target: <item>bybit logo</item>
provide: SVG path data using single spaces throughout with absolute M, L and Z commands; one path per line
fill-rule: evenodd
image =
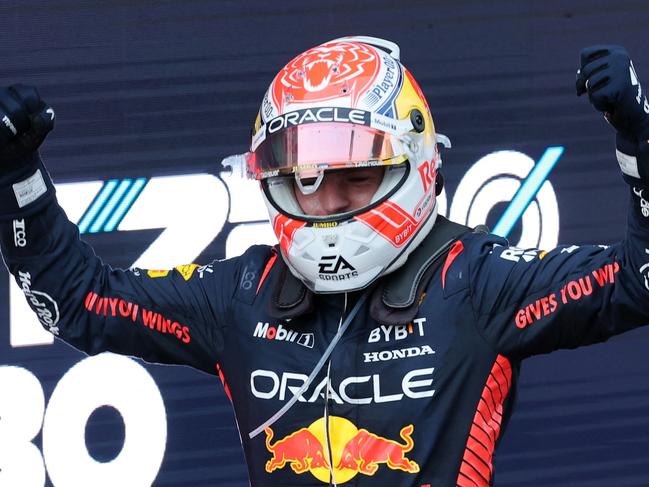
M 423 324 L 427 322 L 425 317 L 420 318 L 415 318 L 412 323 L 405 325 L 381 325 L 371 330 L 368 339 L 368 343 L 385 342 L 397 341 L 402 340 L 413 334 L 420 336 L 424 336 L 424 328 Z

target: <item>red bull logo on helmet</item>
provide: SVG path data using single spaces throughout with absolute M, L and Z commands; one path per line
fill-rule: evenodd
M 273 442 L 274 432 L 270 427 L 266 429 L 266 446 L 272 457 L 266 462 L 266 471 L 270 473 L 288 466 L 297 474 L 309 472 L 320 481 L 330 484 L 332 475 L 336 484 L 345 483 L 359 474 L 373 476 L 384 466 L 390 469 L 414 474 L 420 471 L 419 465 L 405 455 L 414 449 L 413 424 L 405 425 L 399 432 L 400 440 L 394 440 L 377 435 L 363 428 L 359 429 L 350 421 L 341 417 L 329 416 L 329 449 L 325 439 L 325 421 L 322 417 L 310 425 Z

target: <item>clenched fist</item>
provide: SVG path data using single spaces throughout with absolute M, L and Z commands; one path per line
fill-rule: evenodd
M 0 171 L 18 164 L 29 155 L 37 150 L 47 135 L 54 127 L 55 114 L 52 108 L 43 101 L 35 87 L 20 84 L 16 84 L 0 89 Z
M 590 101 L 596 109 L 604 113 L 611 124 L 619 131 L 631 134 L 640 140 L 649 138 L 649 103 L 639 80 L 634 66 L 627 52 L 623 47 L 611 45 L 600 45 L 586 48 L 581 51 L 581 66 L 578 72 L 577 87 L 578 95 L 588 93 Z
M 618 162 L 626 180 L 632 185 L 641 185 L 646 186 L 649 182 L 649 102 L 640 82 L 635 68 L 627 52 L 623 47 L 612 45 L 597 45 L 582 49 L 580 59 L 580 68 L 577 73 L 577 95 L 587 93 L 590 101 L 597 110 L 601 111 L 613 127 L 617 130 L 616 141 Z

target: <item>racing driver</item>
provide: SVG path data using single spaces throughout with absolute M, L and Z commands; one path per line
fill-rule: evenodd
M 431 487 L 492 485 L 494 452 L 512 412 L 520 362 L 528 356 L 595 343 L 649 322 L 649 285 L 646 278 L 649 248 L 649 105 L 626 50 L 617 46 L 595 46 L 582 50 L 576 86 L 616 129 L 617 158 L 631 199 L 625 240 L 612 246 L 559 247 L 547 252 L 517 249 L 500 237 L 451 222 L 439 215 L 436 197 L 443 187 L 439 146 L 449 142 L 436 132 L 427 103 L 412 74 L 402 65 L 397 44 L 371 37 L 348 37 L 324 43 L 297 56 L 281 69 L 268 88 L 253 126 L 250 151 L 234 158 L 260 186 L 279 245 L 250 247 L 242 256 L 205 265 L 188 264 L 168 271 L 118 270 L 101 263 L 56 202 L 54 186 L 36 150 L 54 125 L 54 112 L 31 86 L 16 85 L 0 90 L 0 234 L 4 260 L 45 329 L 88 354 L 110 351 L 160 363 L 185 364 L 220 377 L 234 406 L 252 486 L 377 485 Z

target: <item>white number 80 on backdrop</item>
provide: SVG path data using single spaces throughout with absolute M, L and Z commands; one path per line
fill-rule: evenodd
M 29 371 L 20 367 L 0 366 L 0 486 L 43 487 L 45 483 L 45 465 L 53 486 L 58 487 L 116 486 L 125 485 L 137 487 L 150 486 L 156 478 L 164 456 L 167 434 L 166 410 L 158 388 L 153 379 L 144 368 L 129 358 L 106 353 L 82 360 L 70 369 L 57 384 L 46 408 L 43 390 L 39 380 Z M 120 453 L 110 462 L 99 462 L 90 456 L 86 445 L 85 430 L 88 419 L 95 410 L 103 406 L 113 406 L 121 415 L 125 428 L 125 438 Z M 42 429 L 43 454 L 32 442 Z

